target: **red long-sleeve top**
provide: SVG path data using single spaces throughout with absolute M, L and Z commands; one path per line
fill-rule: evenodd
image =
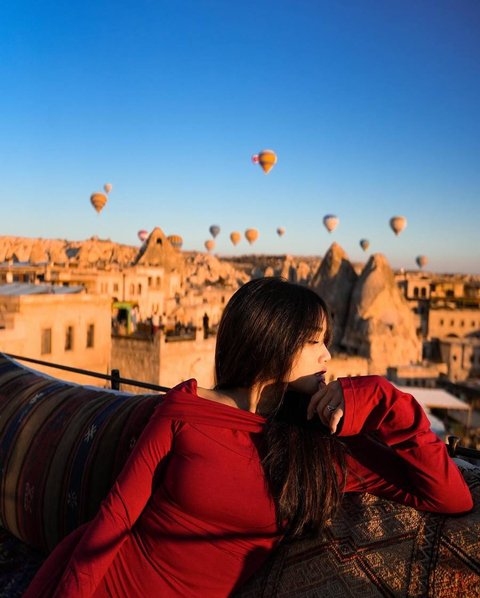
M 125 466 L 95 518 L 72 533 L 60 543 L 37 574 L 24 598 L 151 597 L 226 597 L 259 568 L 282 538 L 276 525 L 275 506 L 267 488 L 261 462 L 262 431 L 266 421 L 262 416 L 198 397 L 196 380 L 189 380 L 171 390 L 156 409 Z M 345 399 L 345 414 L 339 434 L 348 445 L 346 492 L 368 492 L 423 510 L 451 513 L 465 512 L 473 508 L 471 495 L 457 467 L 448 456 L 444 443 L 433 433 L 421 407 L 411 395 L 401 392 L 380 376 L 340 379 Z

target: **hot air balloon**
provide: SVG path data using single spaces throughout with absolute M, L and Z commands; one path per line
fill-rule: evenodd
M 211 225 L 209 229 L 209 231 L 213 238 L 216 238 L 218 234 L 219 234 L 221 229 L 220 228 L 218 225 Z
M 404 229 L 407 225 L 407 221 L 405 217 L 401 216 L 395 216 L 390 219 L 389 223 L 394 233 L 398 236 Z
M 215 246 L 215 241 L 211 240 L 206 240 L 204 244 L 205 248 L 210 252 Z
M 240 242 L 241 238 L 241 233 L 236 231 L 235 231 L 230 234 L 230 239 L 233 245 L 235 246 Z
M 245 236 L 249 244 L 253 244 L 257 239 L 259 235 L 259 234 L 257 230 L 252 228 L 253 229 L 247 229 L 245 232 Z
M 104 194 L 100 193 L 93 193 L 90 198 L 90 201 L 92 205 L 97 212 L 99 214 L 107 202 L 107 198 Z
M 361 248 L 365 251 L 369 248 L 370 242 L 366 239 L 361 239 L 359 243 L 360 243 Z
M 137 235 L 140 241 L 143 242 L 146 240 L 149 234 L 147 230 L 146 230 L 143 229 L 138 231 Z
M 266 149 L 267 150 L 262 150 L 259 154 L 252 157 L 252 161 L 256 163 L 258 162 L 264 171 L 265 174 L 268 174 L 277 161 L 277 157 L 274 151 Z
M 339 218 L 337 216 L 330 214 L 324 216 L 323 221 L 324 226 L 326 227 L 329 233 L 333 231 L 338 225 L 339 222 Z
M 107 194 L 111 192 L 112 188 L 112 184 L 110 183 L 105 183 L 104 186 L 104 190 Z
M 416 257 L 416 262 L 419 268 L 422 268 L 427 265 L 428 261 L 427 257 L 422 255 Z
M 181 249 L 181 248 L 183 244 L 183 240 L 181 236 L 173 234 L 167 237 L 168 240 L 175 249 Z
M 276 231 L 279 237 L 283 236 L 285 233 L 285 228 L 283 227 L 278 227 Z
M 251 159 L 252 161 L 252 163 L 257 164 L 259 163 L 259 156 L 260 155 L 256 154 L 254 155 L 253 155 Z

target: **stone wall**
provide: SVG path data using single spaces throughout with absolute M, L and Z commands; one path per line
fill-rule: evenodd
M 188 341 L 166 342 L 166 338 L 162 336 L 160 352 L 160 384 L 167 386 L 173 386 L 185 380 L 192 378 L 196 378 L 200 386 L 208 388 L 214 386 L 214 358 L 216 337 L 210 337 L 207 339 L 199 338 L 199 332 L 195 341 Z
M 150 338 L 136 338 L 132 336 L 112 336 L 111 361 L 111 369 L 119 369 L 121 377 L 134 379 L 140 381 L 158 385 L 161 384 L 159 375 L 160 369 L 160 352 L 161 336 L 158 334 Z M 125 385 L 121 384 L 121 390 L 137 393 L 151 392 L 135 386 Z
M 167 340 L 166 336 L 160 333 L 151 338 L 119 337 L 112 337 L 112 350 L 111 365 L 112 369 L 119 369 L 121 377 L 129 378 L 162 386 L 171 387 L 187 379 L 196 378 L 200 386 L 209 387 L 213 386 L 213 376 L 215 341 L 215 337 L 204 339 L 197 334 L 197 340 Z M 122 385 L 121 389 L 137 393 L 148 392 L 136 387 L 128 385 Z

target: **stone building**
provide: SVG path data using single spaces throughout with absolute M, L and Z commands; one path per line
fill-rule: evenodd
M 110 301 L 106 296 L 90 295 L 81 288 L 69 288 L 19 283 L 0 286 L 0 351 L 12 354 L 83 369 L 88 369 L 100 373 L 109 374 L 111 339 Z M 92 378 L 66 371 L 60 377 L 74 382 L 94 384 L 99 382 Z M 58 370 L 35 364 L 33 367 L 54 376 L 58 374 Z

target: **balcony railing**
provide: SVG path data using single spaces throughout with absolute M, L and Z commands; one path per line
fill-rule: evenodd
M 120 384 L 126 384 L 137 387 L 162 392 L 167 392 L 171 388 L 121 377 L 119 369 L 112 369 L 110 374 L 103 374 L 87 370 L 40 360 L 12 354 L 8 353 L 3 354 L 18 361 L 23 361 L 57 369 L 71 372 L 105 380 L 111 382 L 111 388 L 115 390 L 120 390 Z
M 110 381 L 112 390 L 120 390 L 120 384 L 126 384 L 137 387 L 160 392 L 167 392 L 171 388 L 121 377 L 118 369 L 112 369 L 111 374 L 103 374 L 87 370 L 54 363 L 12 354 L 4 353 L 4 355 L 16 360 L 41 365 L 52 368 L 84 375 Z M 471 459 L 480 460 L 480 450 L 464 447 L 459 444 L 460 438 L 456 436 L 447 436 L 447 449 L 451 457 L 463 457 Z

